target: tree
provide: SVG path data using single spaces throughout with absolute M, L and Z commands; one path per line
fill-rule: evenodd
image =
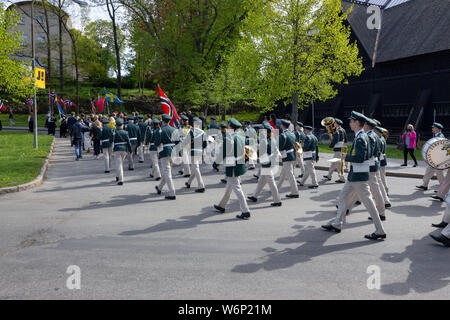
M 256 14 L 247 19 L 242 38 L 236 53 L 231 61 L 235 77 L 243 80 L 242 90 L 256 100 L 258 104 L 266 110 L 273 109 L 275 101 L 282 99 L 292 99 L 292 115 L 295 120 L 298 116 L 298 109 L 308 105 L 315 100 L 323 101 L 333 97 L 337 94 L 336 85 L 344 83 L 349 77 L 359 75 L 362 71 L 362 63 L 358 55 L 357 43 L 349 43 L 350 29 L 343 23 L 350 12 L 341 13 L 340 0 L 276 0 L 269 3 Z
M 33 85 L 31 80 L 30 82 L 31 72 L 30 64 L 11 57 L 21 49 L 21 33 L 14 28 L 18 24 L 20 17 L 18 13 L 14 10 L 5 10 L 2 3 L 0 5 L 0 89 L 0 94 L 4 100 L 10 99 L 14 101 L 23 101 L 24 98 L 32 94 L 33 90 Z

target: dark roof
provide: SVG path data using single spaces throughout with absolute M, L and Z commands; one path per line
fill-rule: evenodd
M 425 54 L 446 50 L 450 50 L 450 0 L 410 0 L 405 2 L 399 3 L 400 0 L 393 0 L 382 13 L 382 23 L 376 60 L 377 63 L 400 59 Z M 342 5 L 344 11 L 351 7 L 354 2 L 354 7 L 348 18 L 350 25 L 358 40 L 369 56 L 372 60 L 375 43 L 377 33 L 377 29 L 369 30 L 366 24 L 369 16 L 366 11 L 367 5 L 358 3 L 365 2 L 364 0 L 358 2 L 343 0 Z M 369 0 L 374 2 L 379 1 L 381 2 L 386 0 Z M 394 1 L 396 6 L 391 6 Z
M 408 1 L 410 0 L 346 0 L 344 1 L 356 3 L 369 6 L 370 5 L 374 5 L 387 9 L 403 3 Z

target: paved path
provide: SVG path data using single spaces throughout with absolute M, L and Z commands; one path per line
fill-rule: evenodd
M 220 199 L 224 190 L 218 175 L 203 167 L 207 192 L 201 195 L 182 188 L 186 179 L 176 177 L 177 201 L 167 201 L 153 192 L 155 183 L 148 179 L 148 162 L 137 165 L 135 172 L 126 171 L 125 186 L 116 186 L 113 174 L 103 174 L 103 161 L 93 160 L 91 154 L 76 162 L 67 140 L 59 140 L 44 183 L 36 189 L 0 197 L 0 298 L 78 299 L 82 298 L 229 299 L 339 299 L 448 298 L 450 294 L 450 251 L 431 240 L 427 234 L 433 230 L 429 223 L 439 222 L 444 211 L 444 205 L 429 198 L 433 191 L 414 191 L 415 179 L 388 177 L 393 207 L 387 214 L 386 228 L 389 238 L 382 242 L 367 241 L 362 237 L 374 230 L 363 207 L 357 207 L 349 217 L 342 234 L 333 234 L 321 230 L 320 226 L 335 216 L 335 200 L 343 186 L 328 182 L 316 190 L 302 189 L 300 199 L 287 200 L 288 185 L 282 188 L 283 207 L 274 209 L 269 206 L 270 196 L 267 191 L 263 193 L 262 201 L 249 206 L 253 215 L 250 221 L 240 221 L 234 218 L 240 209 L 233 195 L 226 214 L 217 214 L 210 207 Z M 67 269 L 71 264 L 81 267 L 81 290 L 66 289 Z M 381 273 L 381 290 L 369 290 L 366 285 L 369 265 L 379 266 Z M 251 171 L 243 177 L 245 193 L 251 192 L 255 186 Z

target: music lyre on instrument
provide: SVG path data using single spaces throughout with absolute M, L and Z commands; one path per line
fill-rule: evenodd
M 422 156 L 424 160 L 429 165 L 434 169 L 443 170 L 450 168 L 450 140 L 444 138 L 436 137 L 431 139 L 426 142 L 422 149 Z

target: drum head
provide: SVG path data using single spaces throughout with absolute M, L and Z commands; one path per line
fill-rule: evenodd
M 431 167 L 436 169 L 443 170 L 450 168 L 450 140 L 441 138 L 441 139 L 433 141 L 428 141 L 431 142 L 425 145 L 423 150 L 425 155 L 424 159 Z

